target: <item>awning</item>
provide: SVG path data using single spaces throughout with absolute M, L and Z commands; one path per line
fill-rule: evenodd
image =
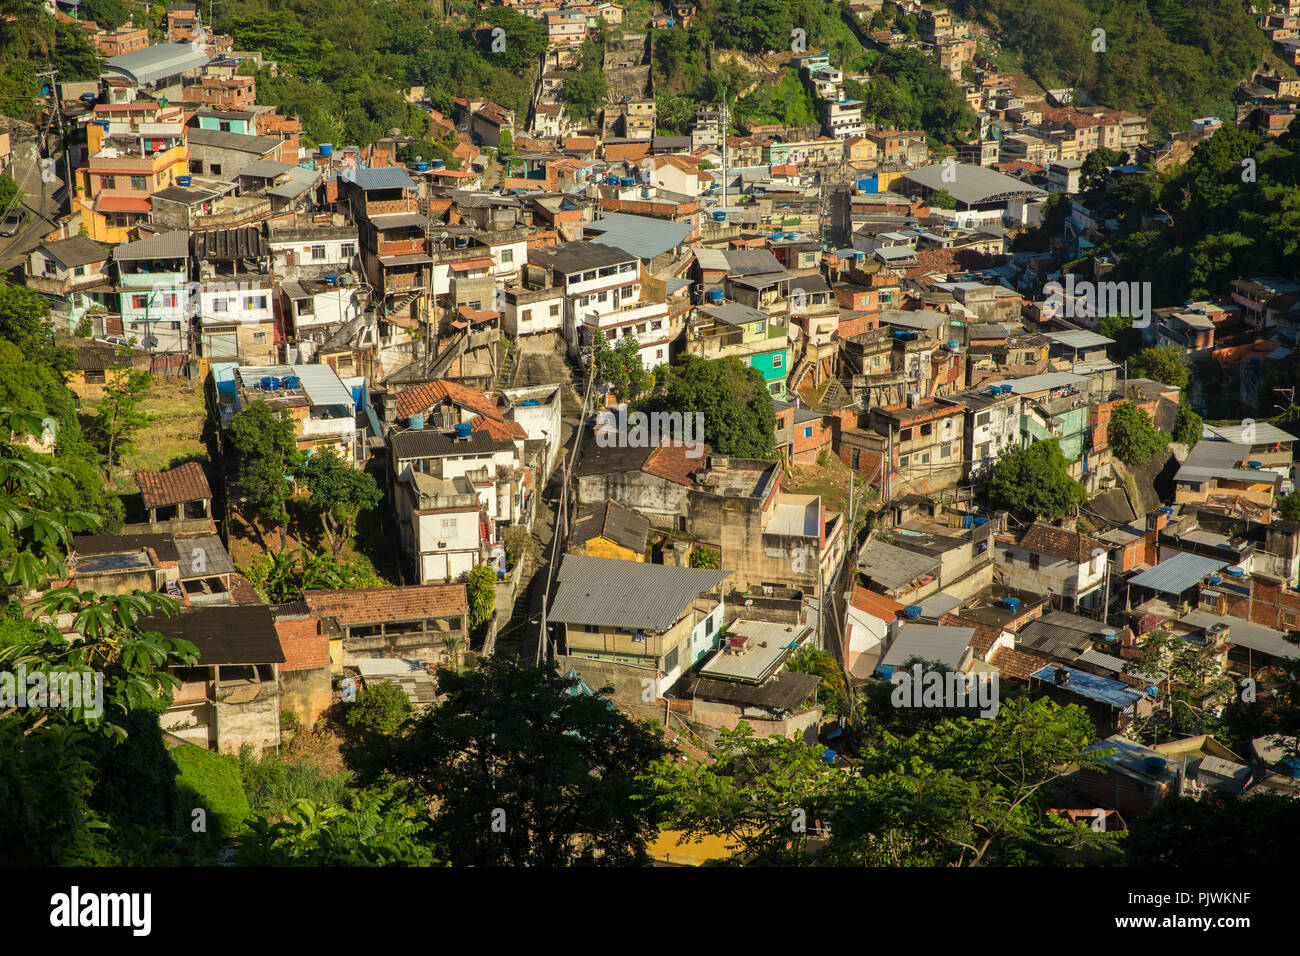
M 494 260 L 490 257 L 479 258 L 463 260 L 451 263 L 449 268 L 453 271 L 466 271 L 483 268 L 491 268 Z
M 149 197 L 113 196 L 101 194 L 95 202 L 95 211 L 101 213 L 149 213 L 151 209 L 151 203 Z

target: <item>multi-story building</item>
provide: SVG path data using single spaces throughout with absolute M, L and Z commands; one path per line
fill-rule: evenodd
M 235 359 L 248 364 L 271 364 L 278 359 L 274 311 L 274 281 L 270 267 L 270 248 L 258 227 L 243 227 L 237 229 L 204 231 L 193 235 L 193 255 L 197 284 L 196 318 L 199 357 L 222 360 Z
M 669 361 L 670 329 L 666 302 L 648 301 L 643 292 L 639 257 L 616 247 L 592 242 L 572 242 L 530 251 L 527 270 L 530 286 L 548 285 L 564 290 L 566 299 L 565 334 L 571 354 L 578 355 L 591 346 L 596 332 L 601 332 L 612 345 L 624 336 L 635 335 L 643 364 L 649 370 Z
M 152 351 L 189 352 L 191 345 L 190 317 L 192 312 L 189 237 L 184 231 L 173 231 L 117 246 L 113 253 L 122 322 L 122 335 L 129 341 L 134 340 L 140 348 Z

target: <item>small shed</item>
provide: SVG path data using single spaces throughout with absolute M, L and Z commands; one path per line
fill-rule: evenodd
M 211 518 L 211 490 L 202 466 L 197 462 L 188 462 L 175 468 L 158 472 L 139 471 L 135 475 L 151 525 L 158 523 L 158 510 L 173 507 L 177 508 L 174 518 L 200 517 L 188 512 L 201 511 L 202 517 Z

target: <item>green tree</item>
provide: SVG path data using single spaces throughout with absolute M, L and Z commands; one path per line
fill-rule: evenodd
M 1156 428 L 1145 410 L 1128 401 L 1113 408 L 1108 424 L 1108 439 L 1116 456 L 1124 463 L 1131 466 L 1149 461 L 1168 444 L 1169 435 Z
M 664 403 L 670 411 L 693 415 L 699 413 L 703 415 L 705 442 L 714 453 L 744 458 L 766 458 L 772 456 L 775 440 L 775 415 L 771 397 L 761 373 L 734 356 L 710 361 L 684 352 L 667 369 L 667 392 Z
M 468 626 L 471 631 L 475 631 L 485 624 L 491 617 L 494 609 L 497 577 L 497 572 L 491 565 L 480 564 L 473 567 L 467 575 L 467 599 L 469 607 Z
M 1278 499 L 1278 513 L 1283 520 L 1292 521 L 1300 521 L 1300 491 L 1294 491 Z
M 608 91 L 607 78 L 603 72 L 595 70 L 584 70 L 572 74 L 564 80 L 561 90 L 561 99 L 566 117 L 577 122 L 593 117 L 605 102 Z
M 264 529 L 275 528 L 279 533 L 281 553 L 287 548 L 288 501 L 292 492 L 292 476 L 297 469 L 302 457 L 297 447 L 294 423 L 287 413 L 276 414 L 265 401 L 258 400 L 232 418 L 229 433 L 239 470 L 239 484 L 258 517 Z
M 595 365 L 595 376 L 600 383 L 610 386 L 619 397 L 625 400 L 634 399 L 646 391 L 651 377 L 644 367 L 640 353 L 640 346 L 634 334 L 623 336 L 615 347 L 611 349 L 603 333 L 598 329 L 593 338 L 592 360 Z
M 1189 367 L 1182 349 L 1176 345 L 1170 345 L 1149 347 L 1143 349 L 1130 359 L 1128 367 L 1128 375 L 1132 378 L 1145 378 L 1168 385 L 1183 388 L 1187 385 L 1190 375 Z
M 298 800 L 286 814 L 270 818 L 262 815 L 249 821 L 247 832 L 241 836 L 235 857 L 235 865 L 260 867 L 277 866 L 428 866 L 437 863 L 423 839 L 428 826 L 426 811 L 409 792 L 410 788 L 377 787 L 350 794 L 343 805 L 325 806 L 307 799 Z
M 362 511 L 370 511 L 381 501 L 382 494 L 373 476 L 366 472 L 350 466 L 331 450 L 325 449 L 306 457 L 298 471 L 310 494 L 306 505 L 319 516 L 324 533 L 334 558 L 339 558 L 346 543 L 354 537 L 357 518 Z
M 399 684 L 383 681 L 367 684 L 347 710 L 346 720 L 348 725 L 366 731 L 393 735 L 413 710 L 409 697 Z
M 400 735 L 366 737 L 345 754 L 363 786 L 386 775 L 414 785 L 426 799 L 435 801 L 429 838 L 436 854 L 457 866 L 633 865 L 646 863 L 646 850 L 662 814 L 647 798 L 646 774 L 668 751 L 659 734 L 624 716 L 604 698 L 575 692 L 577 680 L 560 676 L 553 664 L 525 669 L 496 654 L 464 674 L 444 670 L 439 681 L 446 700 L 408 724 Z
M 1082 486 L 1070 476 L 1068 463 L 1055 439 L 1037 441 L 1027 447 L 1012 448 L 994 465 L 987 491 L 988 498 L 993 507 L 1007 509 L 1022 520 L 1029 521 L 1062 517 L 1086 500 L 1086 494 Z
M 1122 165 L 1126 155 L 1120 151 L 1104 147 L 1097 147 L 1087 154 L 1080 170 L 1080 178 L 1083 189 L 1088 192 L 1098 191 L 1105 183 L 1107 175 L 1106 169 L 1111 166 Z
M 15 179 L 5 174 L 0 174 L 0 215 L 17 207 L 24 197 L 23 191 Z
M 720 568 L 720 556 L 717 550 L 702 546 L 694 549 L 690 555 L 690 567 L 716 570 Z
M 1185 396 L 1181 396 L 1174 424 L 1172 440 L 1186 445 L 1190 447 L 1200 441 L 1203 436 L 1203 418 L 1194 411 Z
M 809 862 L 808 837 L 835 809 L 838 796 L 850 780 L 845 770 L 825 764 L 824 748 L 798 739 L 756 736 L 748 723 L 742 722 L 733 730 L 720 730 L 715 746 L 716 762 L 695 765 L 669 760 L 657 764 L 649 777 L 660 808 L 667 815 L 670 826 L 684 833 L 681 843 L 700 842 L 707 836 L 723 838 L 746 864 L 792 866 Z
M 786 661 L 786 670 L 795 673 L 811 674 L 821 677 L 821 683 L 818 689 L 818 702 L 822 704 L 826 715 L 837 715 L 846 713 L 848 697 L 846 691 L 844 673 L 834 655 L 811 644 L 804 644 Z
M 1251 869 L 1286 865 L 1300 853 L 1300 801 L 1275 793 L 1257 792 L 1245 800 L 1211 789 L 1196 797 L 1169 796 L 1159 802 L 1152 811 L 1143 817 L 1141 829 L 1134 829 L 1127 852 L 1128 862 L 1133 866 L 1171 868 Z
M 948 210 L 955 210 L 957 207 L 956 199 L 946 190 L 940 189 L 929 196 L 928 202 L 931 207 Z
M 1088 824 L 1071 822 L 1047 811 L 1056 804 L 1057 790 L 1079 766 L 1095 766 L 1105 751 L 1084 752 L 1095 739 L 1088 713 L 1078 706 L 1060 707 L 1049 699 L 1004 699 L 995 719 L 949 719 L 904 739 L 887 733 L 879 744 L 862 752 L 855 779 L 839 796 L 827 859 L 839 865 L 931 866 L 1038 865 L 1054 862 L 1054 849 L 1112 846 L 1123 834 L 1093 831 Z
M 23 352 L 26 362 L 67 372 L 73 368 L 74 353 L 71 349 L 55 346 L 53 329 L 48 320 L 49 309 L 45 300 L 34 290 L 25 286 L 9 285 L 0 278 L 0 336 L 17 346 Z
M 109 473 L 121 460 L 122 456 L 134 450 L 134 437 L 153 419 L 141 409 L 145 395 L 153 383 L 149 372 L 134 370 L 105 387 L 103 398 L 96 407 L 93 429 L 98 437 L 105 455 L 106 469 Z

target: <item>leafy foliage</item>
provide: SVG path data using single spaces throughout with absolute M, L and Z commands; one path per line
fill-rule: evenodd
M 1182 388 L 1187 385 L 1190 373 L 1184 353 L 1176 344 L 1143 348 L 1129 362 L 1128 372 L 1131 377 L 1146 378 L 1168 385 Z
M 1203 433 L 1203 418 L 1194 411 L 1185 396 L 1181 396 L 1174 424 L 1172 436 L 1173 441 L 1192 446 L 1201 440 Z
M 331 450 L 325 449 L 307 457 L 298 471 L 310 494 L 306 506 L 320 518 L 325 536 L 336 559 L 341 555 L 344 546 L 354 535 L 358 516 L 363 511 L 370 511 L 381 501 L 382 494 L 373 476 L 349 465 Z
M 469 628 L 472 632 L 485 624 L 490 618 L 494 609 L 497 572 L 491 565 L 479 564 L 472 568 L 467 576 L 467 601 L 469 606 L 468 623 Z
M 367 731 L 389 734 L 395 733 L 413 709 L 409 697 L 399 684 L 383 681 L 368 684 L 357 696 L 356 700 L 348 707 L 346 719 L 349 726 Z
M 256 401 L 232 418 L 229 434 L 239 469 L 239 484 L 265 527 L 278 528 L 282 553 L 286 548 L 288 515 L 287 504 L 292 492 L 292 477 L 303 458 L 297 447 L 293 422 L 287 413 L 276 414 L 265 401 Z
M 1070 476 L 1068 464 L 1056 439 L 1033 442 L 1030 446 L 1014 448 L 1008 452 L 995 464 L 987 490 L 987 496 L 992 506 L 1006 509 L 1022 520 L 1052 519 L 1063 516 L 1086 500 L 1086 494 L 1082 486 Z
M 664 403 L 668 410 L 688 414 L 703 413 L 704 441 L 714 453 L 744 458 L 766 458 L 772 455 L 775 439 L 775 414 L 771 396 L 760 372 L 734 356 L 710 361 L 684 352 L 667 368 L 667 389 Z
M 702 546 L 694 549 L 690 555 L 690 567 L 714 570 L 720 569 L 720 553 L 715 549 Z
M 398 736 L 367 737 L 345 755 L 365 784 L 386 774 L 413 785 L 427 798 L 436 800 L 429 837 L 437 855 L 456 865 L 495 866 L 596 864 L 623 865 L 643 863 L 661 812 L 647 801 L 641 778 L 668 751 L 658 734 L 622 715 L 603 698 L 573 692 L 577 682 L 560 676 L 552 663 L 539 668 L 521 668 L 499 655 L 484 659 L 478 669 L 461 674 L 444 671 L 439 682 L 448 699 L 413 721 Z
M 1108 437 L 1115 455 L 1127 465 L 1136 465 L 1149 461 L 1168 444 L 1169 435 L 1156 428 L 1145 410 L 1129 402 L 1124 402 L 1113 409 L 1108 424 Z
M 111 470 L 121 459 L 122 455 L 134 449 L 134 436 L 149 423 L 151 417 L 141 410 L 144 396 L 153 381 L 149 372 L 132 370 L 126 376 L 106 385 L 104 396 L 96 408 L 94 431 L 102 444 L 107 466 Z
M 645 391 L 649 385 L 650 375 L 644 367 L 640 354 L 640 346 L 634 334 L 622 337 L 616 346 L 611 349 L 603 332 L 598 330 L 593 337 L 592 360 L 595 366 L 595 377 L 603 384 L 607 384 L 624 400 L 634 399 Z
M 238 836 L 245 828 L 251 813 L 247 797 L 242 783 L 240 763 L 234 756 L 211 752 L 190 744 L 182 744 L 169 752 L 179 772 L 176 783 L 183 819 L 189 821 L 193 809 L 203 809 L 207 817 L 207 828 L 210 839 L 217 842 Z

